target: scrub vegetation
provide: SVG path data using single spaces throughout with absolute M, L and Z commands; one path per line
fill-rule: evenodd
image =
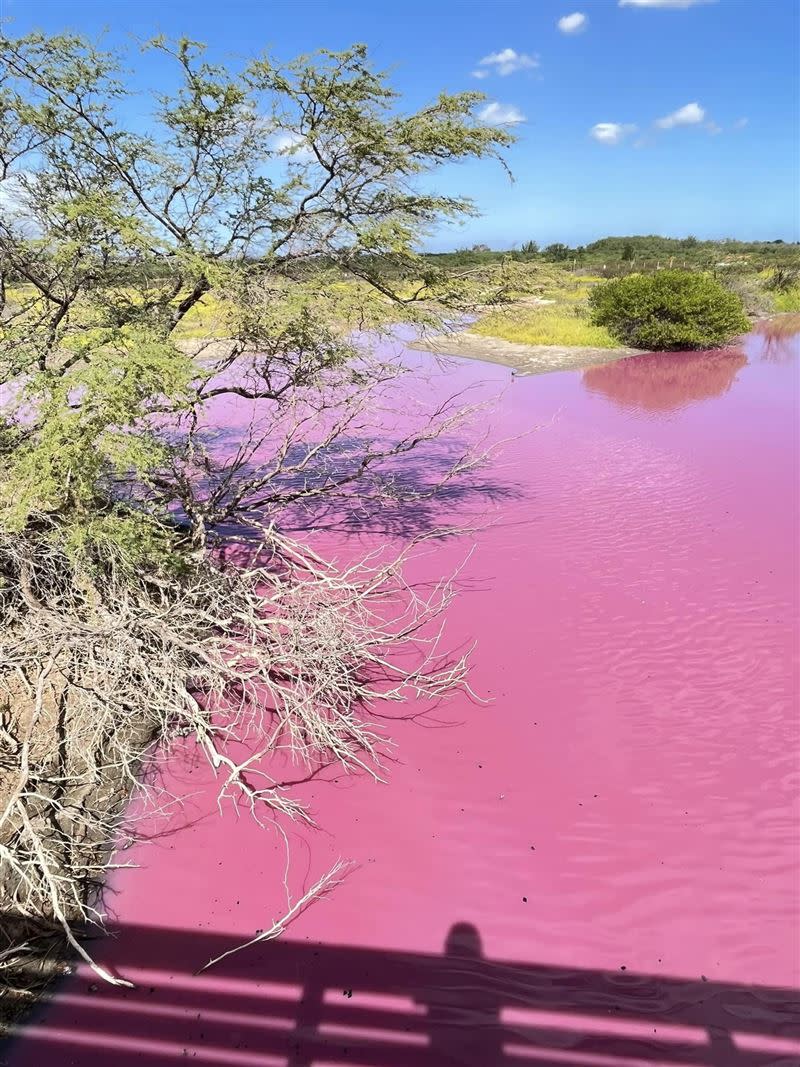
M 512 309 L 496 309 L 481 317 L 471 328 L 472 332 L 517 343 L 537 345 L 580 346 L 607 348 L 617 347 L 617 343 L 605 329 L 590 323 L 587 301 L 590 290 L 601 279 L 591 276 L 576 276 L 551 265 L 539 263 L 534 276 L 539 280 L 533 297 L 522 297 Z
M 705 270 L 721 270 L 736 268 L 755 272 L 800 265 L 800 246 L 780 240 L 755 242 L 746 242 L 730 239 L 710 241 L 700 240 L 690 235 L 684 238 L 672 238 L 655 235 L 607 236 L 589 244 L 572 247 L 560 241 L 541 247 L 535 240 L 525 239 L 510 249 L 494 251 L 482 245 L 431 255 L 432 260 L 442 265 L 453 267 L 490 263 L 506 256 L 521 261 L 555 263 L 572 268 L 608 276 L 633 270 L 640 272 L 665 268 L 679 268 Z
M 498 309 L 481 318 L 472 328 L 473 332 L 514 342 L 542 345 L 612 348 L 626 345 L 654 349 L 681 347 L 679 337 L 685 337 L 685 348 L 708 347 L 723 343 L 749 328 L 741 313 L 754 318 L 800 311 L 800 257 L 791 245 L 789 254 L 783 246 L 784 264 L 757 270 L 746 262 L 725 264 L 715 269 L 691 268 L 647 270 L 644 261 L 624 260 L 607 267 L 604 274 L 579 273 L 538 259 L 528 260 L 529 270 L 538 264 L 541 271 L 540 304 L 524 301 L 512 310 Z M 640 324 L 647 293 L 652 297 L 652 309 L 645 313 L 651 324 L 646 328 Z M 622 293 L 637 296 L 625 300 L 629 318 L 624 322 Z M 612 300 L 618 304 L 615 316 L 608 309 Z
M 749 329 L 750 324 L 740 298 L 707 274 L 696 272 L 667 270 L 648 275 L 635 274 L 604 283 L 593 290 L 589 298 L 593 322 L 606 328 L 621 343 L 652 351 L 701 349 L 721 346 Z

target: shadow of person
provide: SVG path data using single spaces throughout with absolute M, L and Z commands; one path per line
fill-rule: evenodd
M 480 934 L 472 924 L 460 922 L 452 926 L 445 941 L 443 962 L 437 974 L 440 978 L 435 987 L 427 989 L 418 1001 L 427 1007 L 427 1023 L 431 1052 L 436 1054 L 436 1062 L 464 1067 L 499 1067 L 503 1062 L 503 1043 L 500 1017 L 501 999 L 492 989 L 487 975 Z
M 119 924 L 105 941 L 91 946 L 96 958 L 126 977 L 139 979 L 133 989 L 110 986 L 84 971 L 69 977 L 24 1027 L 15 1025 L 7 1042 L 0 1041 L 0 1062 L 20 1067 L 161 1067 L 186 1061 L 197 1067 L 266 1063 L 297 1067 L 502 1067 L 647 1063 L 717 1067 L 772 1067 L 800 1063 L 800 994 L 794 989 L 622 971 L 485 958 L 477 928 L 461 921 L 450 928 L 442 954 L 282 939 L 222 959 L 213 969 L 197 972 L 198 964 L 224 955 L 242 934 Z M 28 976 L 33 961 L 23 953 L 17 965 L 0 967 L 0 1011 L 14 1007 L 13 989 Z M 0 950 L 18 947 L 32 937 L 27 918 L 0 910 Z

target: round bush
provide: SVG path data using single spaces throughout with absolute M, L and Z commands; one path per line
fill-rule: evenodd
M 647 350 L 685 350 L 713 348 L 724 344 L 750 328 L 740 297 L 726 289 L 710 275 L 676 270 L 665 270 L 650 275 L 634 274 L 607 282 L 593 289 L 589 298 L 593 323 L 606 327 L 615 338 L 623 343 Z

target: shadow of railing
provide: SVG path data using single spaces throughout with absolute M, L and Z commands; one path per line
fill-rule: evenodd
M 187 1062 L 204 1067 L 337 1067 L 344 1064 L 371 1067 L 518 1067 L 547 1064 L 559 1067 L 639 1067 L 643 1064 L 711 1065 L 718 1067 L 787 1067 L 800 1063 L 800 994 L 795 990 L 660 976 L 492 960 L 483 956 L 478 931 L 467 923 L 453 925 L 441 955 L 279 940 L 247 949 L 196 975 L 193 971 L 237 943 L 236 936 L 128 925 L 113 930 L 108 940 L 94 946 L 95 954 L 137 984 L 135 989 L 113 988 L 85 975 L 64 981 L 50 1005 L 18 1031 L 16 1042 L 0 1051 L 0 1063 L 16 1064 L 134 1067 Z

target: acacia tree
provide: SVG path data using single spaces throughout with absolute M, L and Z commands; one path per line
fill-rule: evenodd
M 451 597 L 448 582 L 422 597 L 404 583 L 397 563 L 373 555 L 339 571 L 288 535 L 281 522 L 286 509 L 338 498 L 378 499 L 395 489 L 383 478 L 388 464 L 440 434 L 463 413 L 455 398 L 390 436 L 363 427 L 402 369 L 364 344 L 399 322 L 438 327 L 476 302 L 500 301 L 525 285 L 524 268 L 505 265 L 448 276 L 415 251 L 428 229 L 474 211 L 467 200 L 426 191 L 423 176 L 445 162 L 497 156 L 511 135 L 475 118 L 480 93 L 443 94 L 417 113 L 403 114 L 385 76 L 371 69 L 363 46 L 302 58 L 283 67 L 261 57 L 234 71 L 207 62 L 200 44 L 159 38 L 148 44 L 179 83 L 146 113 L 117 56 L 78 36 L 37 34 L 0 40 L 0 273 L 13 280 L 0 326 L 0 680 L 8 705 L 0 722 L 7 772 L 0 793 L 0 870 L 6 907 L 59 920 L 74 948 L 73 919 L 97 916 L 92 902 L 121 804 L 142 779 L 150 742 L 191 733 L 219 775 L 222 793 L 243 796 L 253 809 L 309 820 L 310 814 L 270 774 L 262 758 L 281 745 L 311 764 L 330 759 L 370 768 L 380 741 L 363 712 L 378 700 L 440 694 L 464 682 L 465 660 L 446 656 L 425 627 Z M 223 449 L 213 433 L 219 404 L 241 404 L 236 433 Z M 440 478 L 447 480 L 473 462 L 466 453 L 454 457 Z M 416 650 L 414 662 L 390 656 L 399 644 Z M 237 567 L 225 563 L 226 541 L 237 545 Z M 231 755 L 245 739 L 248 757 Z

